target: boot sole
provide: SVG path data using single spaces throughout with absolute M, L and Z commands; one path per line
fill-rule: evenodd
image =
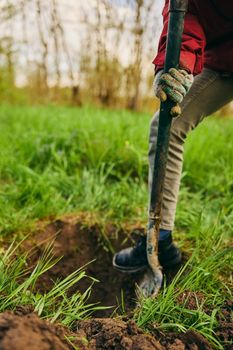
M 124 267 L 120 265 L 117 265 L 115 261 L 115 257 L 114 255 L 112 262 L 113 267 L 117 270 L 123 273 L 129 274 L 136 273 L 142 271 L 148 267 L 147 263 L 146 265 L 145 265 L 130 267 Z

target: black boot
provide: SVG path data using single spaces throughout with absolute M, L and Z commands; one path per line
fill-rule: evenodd
M 122 250 L 114 255 L 113 260 L 113 266 L 117 269 L 122 272 L 129 273 L 133 273 L 138 272 L 142 270 L 148 266 L 147 256 L 146 249 L 146 235 L 139 238 L 137 243 L 134 247 L 130 247 Z M 175 246 L 172 240 L 172 236 L 170 233 L 165 239 L 159 240 L 158 253 L 160 263 L 162 267 L 167 268 L 171 267 L 181 262 L 181 253 L 179 249 Z

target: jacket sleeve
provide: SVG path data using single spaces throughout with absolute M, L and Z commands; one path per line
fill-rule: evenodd
M 205 35 L 196 15 L 188 11 L 185 17 L 184 29 L 182 37 L 182 41 L 180 59 L 180 67 L 195 75 L 199 74 L 202 70 L 203 66 L 204 54 L 204 49 L 206 44 Z M 164 9 L 163 10 L 163 29 L 160 37 L 157 55 L 153 61 L 155 67 L 155 71 L 162 69 L 164 65 L 166 46 L 166 42 L 168 27 L 168 23 L 169 15 L 168 10 L 169 2 L 170 1 L 166 0 Z

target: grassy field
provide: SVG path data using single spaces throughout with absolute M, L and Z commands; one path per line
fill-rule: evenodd
M 1 156 L 0 161 L 1 182 L 0 195 L 0 217 L 1 237 L 3 242 L 10 242 L 18 234 L 16 239 L 23 237 L 37 221 L 51 216 L 55 217 L 66 213 L 89 212 L 93 213 L 102 225 L 109 221 L 120 227 L 123 223 L 146 223 L 147 207 L 147 144 L 150 116 L 144 113 L 131 113 L 127 111 L 113 111 L 84 107 L 79 109 L 56 107 L 17 107 L 1 106 L 0 111 L 1 136 L 0 141 Z M 224 119 L 211 117 L 188 137 L 185 149 L 185 157 L 180 196 L 176 219 L 175 237 L 181 247 L 191 255 L 190 260 L 170 286 L 166 287 L 157 300 L 143 300 L 134 316 L 139 326 L 149 329 L 152 323 L 159 324 L 162 329 L 173 329 L 183 331 L 187 329 L 194 329 L 204 335 L 219 349 L 223 348 L 214 331 L 217 322 L 216 313 L 222 306 L 225 300 L 232 300 L 232 259 L 230 255 L 230 247 L 232 243 L 233 219 L 233 166 L 232 119 Z M 1 291 L 8 295 L 0 309 L 14 308 L 16 304 L 29 302 L 35 305 L 37 311 L 45 317 L 51 316 L 70 326 L 75 318 L 67 318 L 67 309 L 72 308 L 80 299 L 80 319 L 87 296 L 76 295 L 69 305 L 64 295 L 64 307 L 60 309 L 59 314 L 54 311 L 54 304 L 67 290 L 61 285 L 47 297 L 28 294 L 29 287 L 34 284 L 37 277 L 53 263 L 46 254 L 30 281 L 18 286 L 17 279 L 23 272 L 24 257 L 15 263 L 8 257 L 14 255 L 14 247 L 4 255 L 0 269 Z M 202 302 L 194 312 L 176 302 L 179 297 L 186 290 L 196 293 L 200 292 L 203 297 Z M 64 285 L 68 288 L 81 277 L 79 272 L 72 275 Z M 210 314 L 205 312 L 206 305 L 212 310 Z M 6 271 L 6 265 L 9 258 L 11 262 Z M 191 267 L 191 273 L 186 273 Z

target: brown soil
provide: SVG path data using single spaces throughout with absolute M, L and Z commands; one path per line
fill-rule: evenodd
M 15 314 L 11 311 L 0 314 L 0 349 L 3 350 L 63 350 L 74 349 L 74 347 L 68 345 L 65 336 L 72 336 L 72 334 L 60 326 L 51 324 L 41 319 L 36 315 L 32 313 L 26 314 Z M 83 346 L 83 341 L 82 337 L 76 335 L 74 343 L 76 348 L 85 349 Z
M 94 349 L 102 350 L 124 350 L 141 350 L 139 349 L 148 350 L 162 350 L 163 348 L 157 340 L 150 335 L 145 334 L 131 321 L 127 322 L 117 319 L 105 318 L 107 319 L 93 319 L 85 321 L 78 322 L 77 332 L 84 331 L 86 337 L 89 342 L 90 349 L 96 350 Z
M 95 260 L 85 268 L 87 275 L 93 277 L 100 282 L 94 284 L 89 302 L 93 303 L 98 303 L 105 306 L 112 306 L 112 308 L 97 312 L 94 316 L 99 317 L 110 316 L 121 303 L 123 293 L 124 298 L 124 309 L 127 312 L 135 306 L 135 283 L 139 283 L 144 273 L 135 275 L 123 274 L 115 270 L 112 266 L 112 259 L 113 253 L 111 249 L 117 251 L 133 244 L 135 239 L 144 232 L 142 228 L 134 229 L 128 237 L 124 232 L 120 232 L 116 235 L 114 227 L 110 226 L 103 232 L 98 225 L 87 226 L 71 216 L 63 220 L 58 220 L 43 227 L 36 231 L 24 245 L 22 249 L 27 250 L 33 249 L 30 259 L 30 265 L 35 264 L 43 253 L 44 249 L 49 243 L 54 242 L 53 247 L 53 253 L 55 258 L 63 257 L 56 265 L 42 276 L 39 281 L 37 287 L 41 292 L 50 290 L 55 281 L 66 277 L 75 270 L 88 263 Z M 79 290 L 83 292 L 89 287 L 92 282 L 87 278 L 80 281 L 78 285 Z M 165 271 L 167 278 L 167 282 L 171 280 L 179 269 L 181 265 L 177 265 L 174 269 Z M 77 290 L 77 286 L 74 286 L 73 290 Z
M 232 319 L 233 311 L 233 301 L 226 301 L 224 307 L 221 309 L 221 313 L 218 314 L 217 317 L 219 324 L 218 328 L 216 332 L 217 335 L 222 342 L 224 345 L 225 343 L 224 349 L 227 350 L 232 350 L 233 348 L 233 317 Z
M 117 240 L 113 226 L 108 228 L 108 237 L 104 236 L 98 226 L 86 227 L 79 223 L 75 223 L 69 220 L 63 221 L 57 220 L 35 233 L 29 241 L 25 243 L 23 249 L 32 249 L 32 253 L 30 257 L 30 265 L 35 264 L 47 245 L 54 241 L 53 248 L 53 253 L 55 258 L 63 257 L 56 265 L 42 276 L 39 281 L 37 287 L 41 292 L 50 290 L 56 280 L 64 278 L 77 269 L 94 260 L 96 260 L 85 267 L 86 275 L 93 277 L 99 281 L 93 285 L 92 292 L 89 302 L 98 303 L 105 306 L 112 306 L 112 308 L 100 311 L 95 315 L 101 317 L 111 315 L 116 308 L 120 303 L 123 292 L 125 303 L 126 312 L 135 305 L 135 295 L 134 288 L 139 276 L 126 275 L 118 272 L 112 266 L 112 257 L 113 255 L 107 247 L 112 246 L 116 250 L 132 244 L 132 240 L 127 238 L 125 234 L 120 233 Z M 89 287 L 92 282 L 89 278 L 84 278 L 79 282 L 78 286 L 74 286 L 74 290 L 79 289 L 82 293 Z M 134 236 L 140 234 L 136 230 Z M 125 245 L 121 242 L 126 239 Z
M 206 340 L 201 336 L 192 331 L 189 331 L 184 334 L 179 335 L 171 333 L 165 335 L 161 334 L 155 337 L 145 333 L 137 327 L 134 321 L 125 322 L 121 320 L 113 319 L 91 319 L 93 320 L 82 321 L 78 322 L 78 326 L 77 331 L 84 331 L 85 335 L 89 342 L 90 348 L 94 350 L 211 350 L 212 348 Z
M 132 239 L 122 232 L 116 234 L 114 227 L 110 226 L 106 229 L 104 234 L 97 225 L 88 226 L 71 218 L 64 220 L 58 220 L 43 227 L 36 231 L 24 245 L 24 249 L 33 251 L 29 263 L 34 265 L 42 253 L 46 245 L 54 241 L 53 250 L 55 258 L 63 257 L 54 267 L 42 276 L 37 286 L 40 291 L 48 291 L 57 279 L 62 279 L 75 270 L 91 261 L 96 260 L 85 268 L 87 274 L 101 281 L 94 284 L 92 294 L 88 302 L 98 303 L 105 306 L 113 306 L 113 308 L 97 312 L 94 317 L 109 317 L 120 303 L 122 292 L 124 296 L 124 308 L 127 313 L 135 306 L 135 297 L 134 286 L 142 276 L 125 275 L 112 268 L 112 248 L 116 251 L 133 244 Z M 157 330 L 153 330 L 154 337 L 142 333 L 131 321 L 125 322 L 115 319 L 98 318 L 78 323 L 79 340 L 80 334 L 89 340 L 91 347 L 83 347 L 79 349 L 101 349 L 123 349 L 134 349 L 195 350 L 207 350 L 211 348 L 204 338 L 190 330 L 185 334 L 162 333 Z M 225 345 L 224 349 L 228 350 L 232 349 L 232 344 L 233 326 L 231 317 L 232 303 L 227 303 L 226 306 L 218 316 L 219 324 L 217 331 L 219 337 Z M 178 301 L 187 308 L 194 309 L 205 300 L 203 294 L 197 295 L 187 291 Z M 74 290 L 85 291 L 91 283 L 90 279 L 86 278 L 81 280 Z M 174 270 L 166 271 L 167 277 L 170 281 L 181 266 L 177 266 Z M 130 236 L 136 238 L 142 233 L 142 229 L 137 229 Z M 205 312 L 212 312 L 207 308 Z
M 190 310 L 195 310 L 199 308 L 200 306 L 201 305 L 204 310 L 204 311 L 208 313 L 208 309 L 205 305 L 205 295 L 201 292 L 192 292 L 187 290 L 178 296 L 177 301 L 180 304 L 184 307 Z
M 64 278 L 75 270 L 88 263 L 95 260 L 85 268 L 87 275 L 96 278 L 99 282 L 94 284 L 89 301 L 95 303 L 106 306 L 113 306 L 112 308 L 97 312 L 94 316 L 102 317 L 111 315 L 117 307 L 121 307 L 122 293 L 124 297 L 124 311 L 129 312 L 135 305 L 135 283 L 139 283 L 143 273 L 135 275 L 123 274 L 115 270 L 112 266 L 112 259 L 113 253 L 111 250 L 118 251 L 133 244 L 136 239 L 143 233 L 143 229 L 137 228 L 127 236 L 125 233 L 119 231 L 117 235 L 113 226 L 109 226 L 104 232 L 96 225 L 88 226 L 79 222 L 71 217 L 70 219 L 62 220 L 57 220 L 40 229 L 25 243 L 24 247 L 27 251 L 33 248 L 30 260 L 30 265 L 35 264 L 48 244 L 54 241 L 53 248 L 54 258 L 62 258 L 56 265 L 42 276 L 37 287 L 41 292 L 50 290 L 55 280 Z M 80 281 L 78 285 L 79 291 L 84 292 L 91 284 L 91 280 L 86 278 Z M 177 265 L 174 269 L 165 271 L 167 278 L 167 282 L 171 280 L 179 269 L 181 265 Z
M 40 319 L 36 314 L 28 312 L 24 308 L 18 312 L 7 312 L 0 314 L 0 350 L 67 350 L 71 349 L 88 350 L 211 350 L 210 346 L 204 338 L 193 332 L 188 332 L 178 337 L 175 335 L 170 335 L 166 336 L 166 340 L 156 338 L 142 332 L 133 321 L 124 322 L 118 319 L 94 319 L 78 322 L 76 332 L 72 333 L 63 327 L 57 325 L 53 325 L 46 321 Z
M 225 350 L 233 350 L 233 322 L 232 318 L 233 308 L 233 301 L 226 301 L 224 305 L 218 313 L 216 317 L 218 322 L 218 326 L 216 328 L 216 334 L 224 347 Z M 190 310 L 194 310 L 198 308 L 202 305 L 202 309 L 210 316 L 212 312 L 212 307 L 205 305 L 205 297 L 203 293 L 197 292 L 186 291 L 181 295 L 180 295 L 177 301 L 186 308 Z

